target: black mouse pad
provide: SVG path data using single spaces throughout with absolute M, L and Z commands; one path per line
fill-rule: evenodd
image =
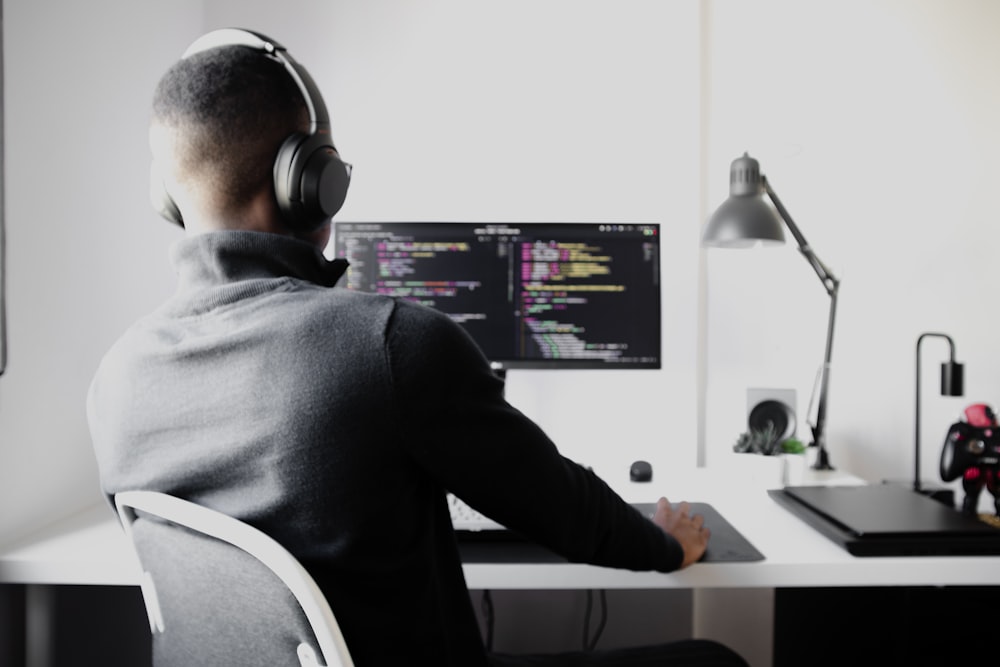
M 551 563 L 566 562 L 566 559 L 512 531 L 504 530 L 471 532 L 456 531 L 462 562 L 469 563 Z M 701 514 L 712 534 L 707 550 L 699 562 L 750 562 L 763 560 L 764 556 L 709 503 L 691 502 L 691 514 Z M 656 508 L 656 503 L 632 503 L 634 507 L 646 516 L 651 517 Z

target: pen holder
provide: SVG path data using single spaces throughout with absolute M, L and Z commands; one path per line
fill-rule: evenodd
M 805 454 L 784 454 L 768 455 L 731 452 L 726 457 L 725 466 L 729 475 L 739 482 L 768 489 L 791 485 L 798 485 L 802 483 L 808 465 Z
M 769 420 L 765 425 L 751 428 L 740 436 L 733 447 L 733 453 L 729 458 L 730 463 L 736 467 L 735 473 L 738 477 L 757 485 L 769 488 L 801 484 L 805 474 L 806 462 L 806 449 L 800 441 L 793 437 L 788 437 Z

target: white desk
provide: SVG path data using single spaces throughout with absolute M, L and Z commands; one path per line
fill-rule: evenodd
M 628 484 L 619 490 L 629 502 L 653 501 L 664 490 L 672 501 L 687 499 L 709 502 L 766 557 L 762 562 L 698 564 L 673 574 L 627 571 L 567 563 L 466 564 L 465 573 L 470 589 L 639 589 L 678 588 L 694 590 L 694 624 L 696 635 L 718 639 L 736 647 L 756 664 L 769 663 L 772 622 L 767 605 L 773 610 L 774 589 L 850 586 L 1000 585 L 1000 557 L 931 557 L 855 558 L 774 502 L 759 485 L 741 488 L 719 472 L 702 469 L 652 484 Z M 0 550 L 0 583 L 50 584 L 137 585 L 139 568 L 108 505 L 101 504 L 87 509 L 28 538 Z M 804 481 L 853 481 L 845 476 L 812 476 Z M 731 603 L 734 599 L 755 606 L 751 617 Z M 747 636 L 755 637 L 756 645 L 747 645 Z
M 672 486 L 679 492 L 671 494 L 671 500 L 701 500 L 710 503 L 766 556 L 763 562 L 698 564 L 676 573 L 635 572 L 567 563 L 466 564 L 465 571 L 470 589 L 682 588 L 757 588 L 842 586 L 941 585 L 1000 585 L 1000 557 L 927 557 L 855 558 L 781 507 L 760 490 L 740 492 L 703 482 L 713 476 L 703 470 L 671 485 L 632 484 L 621 490 L 628 501 L 655 501 L 656 490 Z M 138 568 L 109 506 L 100 503 L 0 550 L 0 583 L 133 585 L 138 582 Z

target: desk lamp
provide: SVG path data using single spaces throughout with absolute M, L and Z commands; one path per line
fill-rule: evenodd
M 825 444 L 825 429 L 827 394 L 839 281 L 817 257 L 766 179 L 760 172 L 758 161 L 745 154 L 732 162 L 730 174 L 730 196 L 710 218 L 703 233 L 702 244 L 709 247 L 746 248 L 758 244 L 771 245 L 785 242 L 782 220 L 797 242 L 799 250 L 817 274 L 830 298 L 830 304 L 824 363 L 821 371 L 816 423 L 812 426 L 813 438 L 812 446 L 818 446 L 818 456 L 812 468 L 819 470 L 832 470 Z M 772 208 L 761 196 L 766 193 L 772 204 Z
M 920 349 L 922 341 L 927 337 L 935 337 L 947 339 L 950 349 L 950 361 L 941 364 L 941 396 L 962 396 L 964 392 L 964 368 L 962 364 L 955 361 L 955 346 L 951 337 L 942 333 L 928 332 L 920 335 L 917 340 L 916 349 L 916 396 L 915 419 L 915 456 L 913 490 L 921 492 L 920 459 L 920 452 L 921 440 L 920 436 L 921 388 L 921 362 Z

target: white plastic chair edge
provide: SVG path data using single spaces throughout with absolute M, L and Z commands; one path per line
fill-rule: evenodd
M 126 491 L 115 494 L 115 504 L 130 543 L 134 544 L 131 524 L 135 517 L 133 509 L 154 515 L 232 544 L 256 558 L 275 573 L 294 595 L 311 625 L 321 651 L 327 660 L 335 659 L 340 661 L 328 667 L 353 667 L 353 663 L 338 625 L 325 597 L 311 576 L 291 554 L 272 538 L 253 527 L 225 514 L 167 494 L 153 491 Z M 154 588 L 147 599 L 148 574 L 144 570 L 142 586 L 152 629 L 156 618 L 161 632 L 163 623 Z M 303 665 L 320 665 L 308 644 L 299 646 L 299 658 Z M 150 610 L 150 603 L 155 604 L 155 610 Z

